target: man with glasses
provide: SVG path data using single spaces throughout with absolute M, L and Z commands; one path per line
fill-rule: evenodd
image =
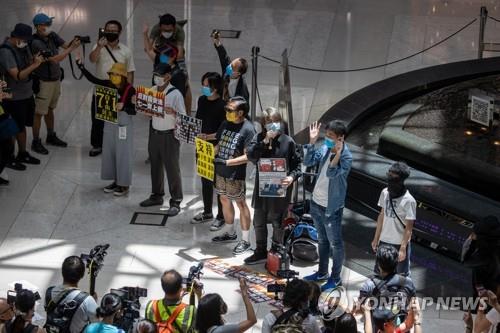
M 240 254 L 245 252 L 250 249 L 249 235 L 250 223 L 251 221 L 249 208 L 246 202 L 246 165 L 248 161 L 246 150 L 253 138 L 256 132 L 251 122 L 245 118 L 249 111 L 249 105 L 243 97 L 237 96 L 230 99 L 225 108 L 226 112 L 226 121 L 223 122 L 216 135 L 216 157 L 214 161 L 215 167 L 215 186 L 217 194 L 219 194 L 223 209 L 224 218 L 226 223 L 221 230 L 220 234 L 212 239 L 213 242 L 226 242 L 235 241 L 237 237 L 234 227 L 234 217 L 235 213 L 233 203 L 235 201 L 240 212 L 240 220 L 242 232 L 241 239 L 233 250 L 233 254 Z
M 132 52 L 129 48 L 120 42 L 119 38 L 122 31 L 122 27 L 121 23 L 115 20 L 110 20 L 105 25 L 104 30 L 104 34 L 98 41 L 89 56 L 91 62 L 96 64 L 96 77 L 104 80 L 108 78 L 108 72 L 114 63 L 124 63 L 127 68 L 128 83 L 133 84 L 135 68 Z M 89 153 L 90 156 L 96 156 L 102 153 L 103 132 L 104 124 L 102 120 L 95 119 L 95 96 L 93 96 L 91 108 L 92 114 L 91 145 L 93 147 Z
M 14 311 L 13 307 L 9 304 L 8 305 L 7 299 L 3 298 L 0 298 L 0 324 L 4 324 L 9 321 L 14 317 Z

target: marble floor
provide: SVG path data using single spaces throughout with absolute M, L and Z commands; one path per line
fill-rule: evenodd
M 98 281 L 98 293 L 102 296 L 109 288 L 129 285 L 147 287 L 151 296 L 160 296 L 159 276 L 163 270 L 174 267 L 185 273 L 194 261 L 214 257 L 220 257 L 241 264 L 242 257 L 228 258 L 230 245 L 213 246 L 207 225 L 192 226 L 189 221 L 201 206 L 200 185 L 193 166 L 193 147 L 183 145 L 181 156 L 185 197 L 182 214 L 168 220 L 164 227 L 131 225 L 130 220 L 137 211 L 158 212 L 157 209 L 140 210 L 138 203 L 150 194 L 149 168 L 146 164 L 147 119 L 136 116 L 134 180 L 130 194 L 124 198 L 114 198 L 101 192 L 106 183 L 100 180 L 100 158 L 89 158 L 90 96 L 92 87 L 87 81 L 75 81 L 65 60 L 66 77 L 58 109 L 56 131 L 70 144 L 66 149 L 51 148 L 48 156 L 39 156 L 43 163 L 24 172 L 7 171 L 11 185 L 0 189 L 0 294 L 4 294 L 13 280 L 27 280 L 43 290 L 49 285 L 60 281 L 59 267 L 65 256 L 86 252 L 97 243 L 111 243 L 111 248 Z M 199 96 L 200 84 L 199 79 L 204 72 L 221 70 L 209 37 L 213 28 L 242 30 L 241 38 L 224 41 L 230 55 L 250 58 L 251 45 L 260 46 L 261 54 L 277 60 L 285 48 L 289 51 L 291 64 L 319 69 L 349 69 L 381 64 L 403 57 L 439 42 L 478 16 L 480 5 L 487 5 L 492 17 L 500 17 L 500 1 L 453 0 L 258 0 L 245 2 L 225 0 L 105 0 L 2 0 L 0 31 L 6 37 L 17 22 L 29 23 L 38 11 L 55 17 L 54 30 L 67 40 L 76 35 L 89 35 L 94 39 L 98 29 L 109 19 L 119 19 L 125 27 L 121 38 L 134 52 L 137 84 L 149 84 L 152 66 L 142 50 L 142 23 L 155 24 L 158 14 L 167 12 L 189 20 L 186 29 L 186 50 L 188 66 L 195 100 Z M 426 66 L 473 58 L 477 55 L 478 26 L 476 22 L 457 36 L 423 54 L 403 62 L 377 69 L 346 73 L 326 73 L 291 69 L 292 100 L 296 130 L 300 130 L 349 93 L 381 79 Z M 457 291 L 464 284 L 455 274 L 459 269 L 454 262 L 416 246 L 417 255 L 413 270 L 421 296 L 445 294 L 454 285 Z M 373 265 L 373 259 L 366 254 L 367 245 L 357 240 L 355 226 L 360 226 L 367 237 L 373 232 L 374 222 L 347 210 L 345 220 L 347 259 L 343 275 L 350 293 L 354 295 Z M 208 272 L 203 279 L 208 291 L 220 290 L 230 307 L 228 321 L 238 320 L 245 314 L 234 282 Z M 263 106 L 277 106 L 279 66 L 260 58 L 258 70 L 258 85 Z M 456 311 L 429 311 L 424 312 L 424 332 L 462 331 L 461 314 Z M 486 41 L 498 42 L 500 24 L 489 19 L 486 31 Z M 269 311 L 268 305 L 257 305 L 259 320 Z M 311 267 L 296 267 L 302 273 L 313 271 Z M 254 331 L 259 332 L 260 320 Z

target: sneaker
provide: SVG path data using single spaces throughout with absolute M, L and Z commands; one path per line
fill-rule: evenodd
M 94 157 L 100 155 L 102 152 L 102 148 L 98 148 L 94 147 L 89 151 L 89 156 L 92 157 Z
M 221 229 L 225 224 L 225 221 L 223 220 L 224 219 L 216 218 L 211 225 L 210 228 L 211 231 L 217 231 Z
M 166 215 L 170 217 L 173 217 L 179 214 L 180 212 L 180 207 L 174 206 L 170 206 L 166 212 Z
M 329 279 L 329 275 L 328 273 L 322 274 L 315 272 L 315 273 L 304 277 L 303 280 L 308 281 L 319 282 L 324 281 Z
M 0 178 L 0 186 L 8 186 L 10 182 L 8 182 L 10 181 L 1 177 Z
M 340 281 L 337 283 L 335 283 L 333 279 L 331 277 L 329 278 L 328 278 L 327 282 L 321 286 L 321 292 L 322 292 L 329 289 L 333 289 L 337 287 L 342 285 L 342 282 Z
M 237 237 L 236 233 L 233 233 L 232 235 L 226 232 L 226 233 L 223 234 L 215 237 L 213 238 L 212 239 L 213 242 L 229 242 L 234 241 L 238 238 Z
M 118 187 L 118 186 L 114 181 L 113 183 L 107 186 L 103 189 L 105 193 L 111 193 L 115 191 Z
M 15 160 L 10 162 L 5 166 L 11 169 L 19 171 L 23 171 L 26 170 L 26 165 L 23 164 L 18 161 Z
M 191 223 L 192 224 L 198 224 L 210 221 L 211 220 L 213 220 L 213 214 L 210 213 L 210 214 L 202 212 L 200 212 L 192 218 Z
M 113 193 L 114 196 L 123 196 L 129 193 L 129 187 L 127 186 L 117 186 Z
M 46 155 L 50 152 L 43 146 L 41 139 L 33 139 L 31 147 L 31 150 L 39 154 Z
M 236 246 L 234 247 L 233 251 L 232 251 L 234 255 L 238 255 L 243 253 L 249 250 L 251 246 L 252 245 L 248 242 L 243 240 L 240 240 Z
M 161 206 L 163 203 L 163 198 L 159 196 L 157 196 L 151 195 L 149 198 L 141 202 L 140 205 L 142 207 Z
M 55 132 L 51 133 L 53 134 L 47 135 L 46 142 L 47 144 L 59 147 L 67 147 L 67 143 L 58 138 Z
M 265 262 L 267 259 L 267 251 L 255 250 L 253 254 L 250 256 L 244 259 L 244 263 L 248 265 L 253 265 Z
M 31 156 L 26 150 L 25 152 L 19 153 L 16 159 L 19 162 L 26 164 L 31 164 L 38 165 L 40 164 L 40 160 Z

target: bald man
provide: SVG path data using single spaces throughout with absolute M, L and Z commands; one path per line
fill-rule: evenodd
M 0 323 L 3 324 L 11 320 L 14 316 L 14 312 L 12 306 L 10 306 L 5 298 L 0 298 Z

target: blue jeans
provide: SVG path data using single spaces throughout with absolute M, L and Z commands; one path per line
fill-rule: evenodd
M 319 205 L 312 201 L 311 204 L 311 214 L 318 233 L 319 258 L 319 267 L 318 272 L 320 275 L 324 275 L 328 273 L 328 269 L 330 254 L 332 254 L 333 260 L 333 265 L 331 275 L 333 282 L 337 284 L 341 282 L 341 278 L 340 276 L 345 256 L 342 232 L 342 220 L 343 208 L 338 209 L 334 214 L 328 217 L 325 216 L 326 208 Z
M 407 277 L 411 276 L 410 275 L 410 266 L 411 246 L 411 242 L 409 242 L 406 249 L 406 255 L 405 260 L 401 261 L 403 262 L 398 262 L 397 267 L 397 273 Z M 398 252 L 399 254 L 400 245 L 391 244 L 380 241 L 378 245 L 379 247 L 382 245 L 389 245 L 395 248 Z M 380 272 L 377 261 L 375 263 L 374 272 L 377 274 L 381 273 Z

